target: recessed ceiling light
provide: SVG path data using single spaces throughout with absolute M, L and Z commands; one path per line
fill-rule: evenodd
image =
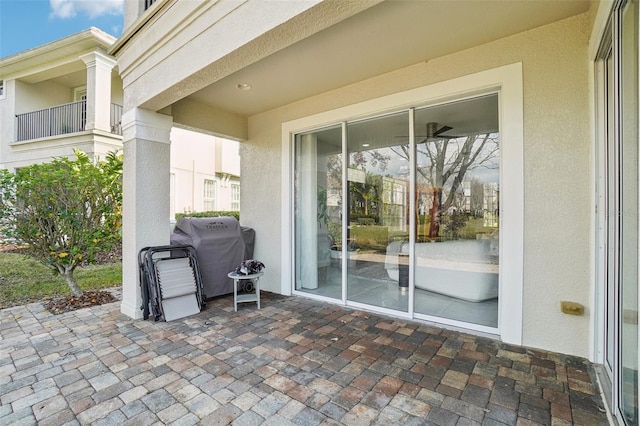
M 253 87 L 250 84 L 246 83 L 241 83 L 236 85 L 237 89 L 245 91 L 248 90 L 249 90 Z
M 364 143 L 363 142 L 362 147 L 368 147 L 371 145 L 368 143 Z

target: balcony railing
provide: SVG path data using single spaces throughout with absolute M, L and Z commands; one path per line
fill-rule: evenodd
M 21 141 L 79 132 L 84 131 L 86 123 L 86 100 L 82 100 L 75 102 L 56 106 L 40 110 L 16 115 L 17 122 L 16 125 L 17 131 L 16 140 Z M 111 133 L 117 134 L 121 135 L 121 126 L 122 106 L 111 103 L 110 116 Z
M 111 103 L 110 108 L 110 123 L 111 133 L 119 135 L 122 135 L 122 128 L 121 124 L 123 108 L 122 106 L 117 104 Z

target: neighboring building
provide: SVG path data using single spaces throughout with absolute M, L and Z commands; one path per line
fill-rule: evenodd
M 240 211 L 240 163 L 238 142 L 226 140 L 208 135 L 177 128 L 173 128 L 171 132 L 171 190 L 170 217 L 174 218 L 176 213 L 185 213 L 211 211 Z
M 32 164 L 49 161 L 52 157 L 73 156 L 73 148 L 80 149 L 92 157 L 104 158 L 108 152 L 122 149 L 122 129 L 121 122 L 123 98 L 122 82 L 114 58 L 105 52 L 117 39 L 95 27 L 84 31 L 26 51 L 0 59 L 0 167 L 12 170 Z M 209 135 L 175 128 L 171 138 L 171 219 L 178 212 L 198 212 L 210 210 L 239 210 L 239 156 L 237 143 Z
M 169 243 L 165 226 L 148 218 L 170 215 L 169 138 L 173 124 L 241 140 L 242 224 L 256 229 L 255 256 L 268 266 L 262 282 L 266 291 L 290 294 L 491 334 L 504 342 L 587 357 L 602 366 L 600 375 L 611 410 L 621 423 L 638 424 L 638 388 L 638 1 L 555 1 L 387 1 L 194 2 L 173 0 L 157 0 L 146 8 L 143 1 L 126 2 L 125 31 L 109 52 L 117 58 L 125 95 L 123 122 L 126 167 L 122 311 L 133 318 L 141 316 L 136 254 L 140 247 Z M 349 178 L 349 168 L 392 179 L 408 179 L 407 219 L 402 230 L 350 221 L 349 200 L 358 189 Z M 464 180 L 486 183 L 482 209 L 494 216 L 471 218 L 453 214 L 451 194 L 460 194 Z M 327 264 L 328 234 L 342 251 Z M 416 194 L 426 184 L 431 187 L 423 201 Z M 328 214 L 328 209 L 340 208 L 340 214 Z M 574 311 L 564 301 L 579 304 Z
M 34 163 L 49 161 L 51 157 L 73 156 L 73 148 L 79 148 L 91 156 L 104 157 L 108 152 L 122 147 L 121 119 L 123 98 L 122 83 L 117 71 L 116 61 L 105 52 L 115 41 L 114 37 L 96 28 L 91 28 L 74 35 L 13 55 L 0 59 L 0 78 L 3 90 L 0 99 L 0 167 L 12 170 Z

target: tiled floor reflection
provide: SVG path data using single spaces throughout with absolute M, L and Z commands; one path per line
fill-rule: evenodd
M 398 282 L 389 279 L 382 263 L 374 262 L 356 261 L 350 263 L 348 271 L 347 300 L 393 310 L 408 312 L 408 292 L 404 291 L 398 286 Z M 415 312 L 421 314 L 476 324 L 489 327 L 498 327 L 498 299 L 492 299 L 480 302 L 471 302 L 420 289 L 415 289 Z M 341 268 L 337 265 L 332 265 L 322 271 L 320 283 L 317 289 L 298 289 L 304 292 L 340 300 L 342 296 L 341 279 Z

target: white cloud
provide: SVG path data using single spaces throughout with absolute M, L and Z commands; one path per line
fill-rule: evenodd
M 86 14 L 91 19 L 95 18 L 101 15 L 109 14 L 116 15 L 123 13 L 124 0 L 50 0 L 50 6 L 51 10 L 50 15 L 51 18 L 62 18 L 60 19 L 72 18 L 79 14 Z

